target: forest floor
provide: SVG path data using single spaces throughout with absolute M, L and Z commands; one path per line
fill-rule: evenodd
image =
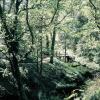
M 41 82 L 46 83 L 46 90 L 47 88 L 49 92 L 48 86 L 53 92 L 54 90 L 58 93 L 57 96 L 61 95 L 59 96 L 63 95 L 62 98 L 66 97 L 65 98 L 64 100 L 80 100 L 80 98 L 82 98 L 81 100 L 91 100 L 90 98 L 96 93 L 100 91 L 100 73 L 98 68 L 100 67 L 96 66 L 95 65 L 97 64 L 91 64 L 91 62 L 86 61 L 86 59 L 77 55 L 71 55 L 75 57 L 75 61 L 71 62 L 69 62 L 65 63 L 63 59 L 62 60 L 58 58 L 54 57 L 54 62 L 53 64 L 49 63 L 50 59 L 50 57 L 44 57 L 43 60 L 43 79 L 45 76 L 45 79 L 41 80 Z M 37 75 L 38 74 L 34 74 L 34 70 L 30 69 L 31 67 L 25 63 L 24 66 L 28 66 L 26 68 L 29 72 L 28 74 L 31 76 Z M 83 90 L 79 93 L 78 97 L 77 95 L 74 99 L 69 99 L 67 98 L 73 95 L 73 91 L 75 91 L 76 90 Z M 91 74 L 93 74 L 93 78 L 91 80 L 90 77 L 92 76 L 87 76 Z M 61 99 L 50 99 L 53 100 L 63 100 Z M 100 99 L 91 99 L 94 100 L 100 100 Z M 6 87 L 9 89 L 7 90 L 12 90 L 8 88 L 10 87 Z M 23 72 L 25 71 L 20 71 Z M 61 92 L 60 94 L 59 91 Z M 92 66 L 94 65 L 94 67 Z M 89 69 L 88 67 L 89 65 Z M 85 65 L 87 66 L 84 66 Z
M 86 81 L 84 86 L 81 87 L 85 89 L 83 89 L 84 91 L 82 94 L 82 100 L 100 100 L 100 97 L 99 98 L 98 95 L 99 97 L 100 95 L 100 71 L 99 73 L 100 69 L 100 66 L 94 62 L 89 62 L 87 58 L 86 60 L 84 57 L 78 57 L 76 54 L 75 58 L 77 59 L 74 59 L 82 64 L 86 64 L 88 68 L 95 70 L 96 70 L 93 76 L 95 77 L 93 79 L 89 79 Z M 97 95 L 97 96 L 97 97 L 93 97 L 95 96 Z
M 91 99 L 91 97 L 95 95 L 95 94 L 100 92 L 100 74 L 98 65 L 97 65 L 94 63 L 93 63 L 86 61 L 86 59 L 81 57 L 75 56 L 76 58 L 76 62 L 81 62 L 79 63 L 83 65 L 86 64 L 87 68 L 89 66 L 90 69 L 93 70 L 93 78 L 91 79 L 86 80 L 85 84 L 81 86 L 80 85 L 80 90 L 82 90 L 81 95 L 80 96 L 76 96 L 73 100 L 100 100 L 100 99 Z M 43 59 L 43 63 L 47 64 L 48 62 L 49 64 L 49 60 L 50 60 L 48 56 L 47 58 L 45 58 Z M 63 100 L 72 100 L 67 98 L 65 99 Z M 69 97 L 73 96 L 73 95 L 72 93 Z M 84 63 L 85 61 L 86 63 Z
M 81 86 L 80 85 L 80 89 L 82 89 L 83 90 L 80 96 L 76 96 L 77 97 L 72 100 L 100 100 L 100 66 L 94 62 L 89 62 L 89 60 L 83 57 L 78 57 L 80 56 L 76 55 L 72 52 L 73 53 L 69 52 L 69 56 L 71 53 L 73 57 L 74 56 L 75 57 L 75 61 L 81 63 L 79 64 L 85 65 L 92 70 L 94 70 L 93 77 L 94 78 L 86 80 L 85 84 Z M 67 99 L 70 98 L 72 96 L 74 96 L 72 93 L 71 95 L 66 99 L 63 100 L 69 100 L 71 99 Z
M 73 100 L 100 100 L 100 73 L 96 74 L 96 76 L 92 79 L 88 79 L 85 83 L 85 84 L 81 86 L 81 88 L 82 92 L 80 96 L 77 96 L 77 94 L 71 94 L 69 97 L 64 99 L 65 100 L 71 100 L 72 97 L 74 97 Z M 76 95 L 76 97 L 74 96 Z
M 98 77 L 96 77 L 92 80 L 88 80 L 86 83 L 85 90 L 84 91 L 82 100 L 92 100 L 90 99 L 95 100 L 95 99 L 92 99 L 92 98 L 94 95 L 99 93 L 100 91 L 100 76 Z M 96 100 L 99 100 L 97 98 Z M 99 99 L 100 100 L 100 97 Z

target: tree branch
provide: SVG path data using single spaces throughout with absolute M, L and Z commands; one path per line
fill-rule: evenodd
M 95 20 L 95 23 L 99 30 L 100 30 L 100 27 L 97 20 L 98 18 L 96 14 L 97 14 L 97 7 L 93 4 L 94 3 L 90 0 L 89 1 L 94 10 L 94 16 L 93 16 Z
M 57 6 L 54 10 L 54 13 L 52 17 L 51 18 L 50 22 L 47 24 L 41 26 L 43 27 L 47 27 L 52 24 L 53 20 L 54 20 L 55 16 L 57 13 L 59 6 L 59 4 L 61 0 L 58 0 L 57 2 Z M 19 13 L 22 11 L 24 11 L 24 10 L 27 12 L 29 10 L 35 9 L 34 5 L 33 7 L 32 5 L 29 9 L 28 7 L 21 9 L 23 10 L 20 10 Z M 38 27 L 42 27 L 40 26 L 35 26 Z M 64 19 L 64 18 L 63 17 L 63 19 Z M 60 23 L 60 22 L 59 21 L 59 23 Z M 26 10 L 27 10 L 27 11 L 26 11 Z
M 8 15 L 10 13 L 13 5 L 15 1 L 16 0 L 11 0 L 10 5 L 10 7 L 8 11 Z
M 26 0 L 26 22 L 30 32 L 31 37 L 32 45 L 34 44 L 33 37 L 34 39 L 33 32 L 29 23 L 29 19 L 28 21 L 29 17 L 28 10 L 28 0 Z

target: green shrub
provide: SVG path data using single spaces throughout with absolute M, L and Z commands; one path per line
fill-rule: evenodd
M 95 93 L 92 97 L 91 95 L 91 99 L 89 100 L 100 100 L 100 91 L 97 93 Z

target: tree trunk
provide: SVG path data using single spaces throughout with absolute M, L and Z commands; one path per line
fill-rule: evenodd
M 13 75 L 16 80 L 18 86 L 18 90 L 19 94 L 17 95 L 19 95 L 19 99 L 22 100 L 27 100 L 27 98 L 23 89 L 23 86 L 21 81 L 21 77 L 19 69 L 18 62 L 16 55 L 13 53 L 11 53 L 10 56 L 10 63 Z
M 18 34 L 16 30 L 17 30 L 18 26 L 17 27 L 18 23 L 18 19 L 17 17 L 19 16 L 17 16 L 19 8 L 19 6 L 21 2 L 18 1 L 20 0 L 16 0 L 15 5 L 16 5 L 15 8 L 15 13 L 16 15 L 13 22 L 13 28 L 9 28 L 6 23 L 6 17 L 4 11 L 5 8 L 4 7 L 5 3 L 3 1 L 3 9 L 0 4 L 0 14 L 1 20 L 3 27 L 3 28 L 5 31 L 5 43 L 8 49 L 9 59 L 11 67 L 12 73 L 16 81 L 16 83 L 18 87 L 18 91 L 19 99 L 22 100 L 27 100 L 27 98 L 24 91 L 23 90 L 23 86 L 21 81 L 21 77 L 19 69 L 17 55 L 19 47 L 18 43 L 19 44 L 17 40 L 16 39 L 16 38 Z
M 50 63 L 54 64 L 53 63 L 54 53 L 55 41 L 56 35 L 55 26 L 53 30 L 52 42 L 51 46 L 51 50 Z
M 39 57 L 38 52 L 38 48 L 37 50 L 37 72 L 39 72 L 39 63 L 38 60 L 39 62 L 38 58 L 39 60 L 38 55 Z
M 49 51 L 49 37 L 50 36 L 46 35 L 46 47 L 48 53 Z
M 66 56 L 67 53 L 66 52 L 67 47 L 66 49 L 66 37 L 65 39 L 65 62 L 67 62 L 66 59 L 67 61 Z
M 43 21 L 43 17 L 41 17 L 40 20 L 39 32 L 40 34 L 40 71 L 39 71 L 41 75 L 42 73 L 43 61 L 43 54 L 42 56 L 43 52 L 43 42 L 42 37 L 43 39 L 42 34 L 42 27 L 43 29 L 42 25 Z
M 28 4 L 29 0 L 26 0 L 26 21 L 28 28 L 30 32 L 31 37 L 32 47 L 33 47 L 34 41 L 34 37 L 32 29 L 29 23 L 29 15 L 28 8 Z M 32 48 L 32 49 L 33 49 L 34 48 Z
M 43 52 L 42 47 L 43 49 L 42 37 L 41 35 L 40 40 L 40 53 L 41 51 L 40 56 L 41 59 L 40 64 L 40 74 L 42 74 L 43 61 L 43 55 L 42 57 Z

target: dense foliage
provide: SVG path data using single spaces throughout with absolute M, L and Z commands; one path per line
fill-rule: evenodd
M 99 68 L 100 64 L 100 0 L 0 0 L 0 100 L 11 100 L 15 98 L 19 100 L 61 100 L 66 99 L 71 94 L 74 89 L 80 89 L 80 86 L 89 78 L 93 77 L 92 73 L 96 72 Z M 95 97 L 95 94 L 91 97 L 91 99 Z M 90 100 L 96 100 L 92 99 Z

